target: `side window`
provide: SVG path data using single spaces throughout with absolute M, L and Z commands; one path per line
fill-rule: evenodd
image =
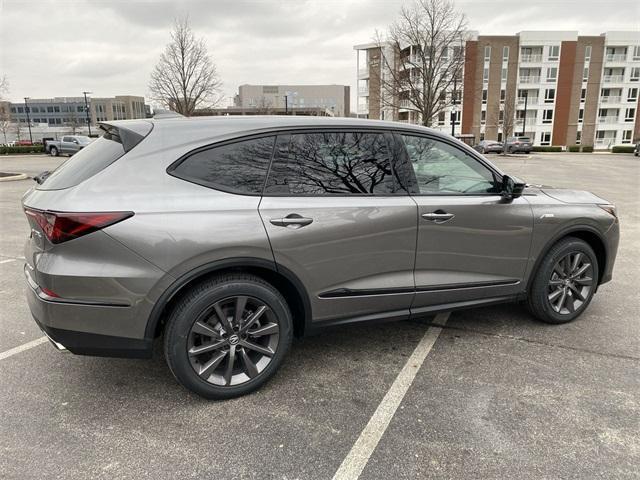
M 443 142 L 424 137 L 403 134 L 401 136 L 405 144 L 409 159 L 415 173 L 419 194 L 473 194 L 496 193 L 499 188 L 492 172 L 480 162 L 462 151 Z
M 323 133 L 308 133 L 279 136 L 276 152 L 264 194 L 307 195 L 392 194 L 399 188 L 394 180 L 391 168 L 391 154 L 384 135 L 379 133 L 339 132 L 327 132 Z
M 71 137 L 63 137 L 62 140 L 64 142 L 70 142 L 72 141 Z
M 275 140 L 275 136 L 271 136 L 228 144 L 211 148 L 192 154 L 175 167 L 170 173 L 179 178 L 210 187 L 242 194 L 261 194 L 272 154 Z

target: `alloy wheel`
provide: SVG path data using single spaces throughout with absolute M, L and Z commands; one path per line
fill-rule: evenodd
M 187 351 L 191 366 L 200 377 L 209 383 L 220 386 L 234 386 L 242 384 L 258 376 L 271 362 L 277 350 L 280 330 L 278 320 L 272 310 L 263 302 L 254 297 L 244 296 L 233 296 L 217 302 L 203 312 L 196 320 L 190 329 L 187 346 Z
M 552 271 L 548 284 L 548 301 L 552 309 L 557 313 L 563 315 L 572 314 L 588 301 L 593 289 L 593 267 L 588 256 L 581 252 L 571 252 L 560 259 L 555 265 Z

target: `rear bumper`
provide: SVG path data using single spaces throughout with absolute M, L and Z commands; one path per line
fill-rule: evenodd
M 28 303 L 32 316 L 39 327 L 59 350 L 65 349 L 75 354 L 112 357 L 141 358 L 150 358 L 152 353 L 152 341 L 148 339 L 143 339 L 106 335 L 91 331 L 94 324 L 98 329 L 101 320 L 111 319 L 115 316 L 129 314 L 127 307 L 116 307 L 91 304 L 71 303 L 48 300 L 29 275 L 28 267 L 24 266 L 28 286 L 26 294 Z M 71 328 L 75 324 L 81 324 L 83 330 Z

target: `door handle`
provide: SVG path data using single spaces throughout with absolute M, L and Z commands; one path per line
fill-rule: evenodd
M 270 219 L 270 223 L 276 226 L 296 228 L 300 228 L 308 225 L 312 223 L 314 219 L 303 217 L 297 214 L 291 214 L 283 218 L 276 218 Z
M 434 222 L 439 224 L 444 223 L 454 218 L 456 215 L 440 211 L 435 212 L 427 213 L 421 215 L 423 219 Z

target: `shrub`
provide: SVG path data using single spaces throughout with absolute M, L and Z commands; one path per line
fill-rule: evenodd
M 585 153 L 592 153 L 593 151 L 593 146 L 583 146 L 582 148 L 582 152 Z
M 580 152 L 580 146 L 578 145 L 572 145 L 568 147 L 568 151 L 571 152 Z
M 0 154 L 6 154 L 17 153 L 21 154 L 36 153 L 43 153 L 44 149 L 43 145 L 28 145 L 26 146 L 16 146 L 10 147 L 4 146 L 0 146 Z
M 631 145 L 629 146 L 613 146 L 611 151 L 613 152 L 611 153 L 634 153 L 634 151 L 635 147 Z
M 562 147 L 558 146 L 536 146 L 532 147 L 532 152 L 560 152 L 562 151 Z

